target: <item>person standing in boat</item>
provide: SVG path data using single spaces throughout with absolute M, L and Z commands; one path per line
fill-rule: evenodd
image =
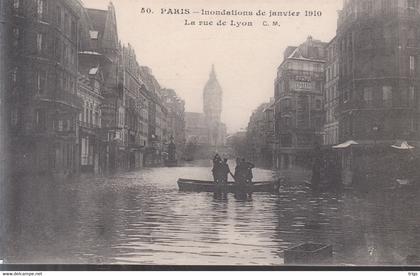
M 219 178 L 220 172 L 220 170 L 222 161 L 218 153 L 217 155 L 217 152 L 213 159 L 213 165 L 212 172 L 215 184 L 216 183 L 220 182 L 220 176 Z
M 238 199 L 242 199 L 246 198 L 246 182 L 245 178 L 246 174 L 246 169 L 247 171 L 246 164 L 242 161 L 245 159 L 237 158 L 236 159 L 236 164 L 234 176 L 235 184 L 235 198 Z
M 234 178 L 236 185 L 240 185 L 244 183 L 244 167 L 242 162 L 240 158 L 236 158 L 236 165 L 233 179 Z
M 221 164 L 220 169 L 220 180 L 221 190 L 225 198 L 227 195 L 228 176 L 229 174 L 233 177 L 234 177 L 230 170 L 229 166 L 227 163 L 228 159 L 226 158 L 224 158 Z
M 253 176 L 252 169 L 256 166 L 253 163 L 249 162 L 248 162 L 244 159 L 243 158 L 242 162 L 244 169 L 244 177 L 246 184 L 252 184 L 252 180 Z
M 253 163 L 249 162 L 247 162 L 244 158 L 242 161 L 243 166 L 243 170 L 244 176 L 243 176 L 245 184 L 245 193 L 251 198 L 252 196 L 253 188 L 252 184 L 253 185 L 252 181 L 253 175 L 252 170 L 255 166 Z

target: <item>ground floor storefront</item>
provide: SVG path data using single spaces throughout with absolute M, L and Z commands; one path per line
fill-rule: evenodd
M 66 177 L 79 173 L 78 145 L 76 142 L 76 137 L 73 135 L 63 136 L 42 134 L 30 137 L 28 136 L 16 136 L 11 141 L 11 164 L 10 166 L 12 174 L 37 175 L 43 175 L 48 174 Z

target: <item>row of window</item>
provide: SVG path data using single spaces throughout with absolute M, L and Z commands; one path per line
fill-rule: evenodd
M 314 62 L 300 61 L 288 61 L 284 66 L 285 69 L 296 70 L 300 71 L 317 72 L 322 72 L 323 68 L 323 64 Z
M 52 46 L 54 50 L 54 54 L 55 58 L 62 62 L 66 65 L 75 65 L 77 62 L 76 48 L 65 42 L 61 42 L 60 38 L 56 37 Z M 40 55 L 45 55 L 50 53 L 48 46 L 47 33 L 39 32 L 37 34 L 36 32 L 35 52 Z M 13 37 L 12 45 L 16 48 L 21 44 L 23 35 L 22 31 L 19 27 L 14 27 L 12 31 Z
M 280 135 L 280 143 L 282 147 L 292 147 L 295 143 L 295 145 L 304 146 L 308 146 L 313 145 L 314 137 L 313 135 L 304 134 L 294 135 L 294 136 L 291 134 L 284 134 Z
M 407 90 L 401 90 L 401 104 L 404 106 L 416 107 L 415 89 L 414 86 L 410 86 L 407 93 Z M 388 107 L 392 107 L 393 105 L 393 91 L 391 86 L 383 86 L 382 89 L 382 102 L 383 106 Z M 371 106 L 373 105 L 374 97 L 374 92 L 372 87 L 366 87 L 363 91 L 363 99 L 367 106 Z
M 283 110 L 287 110 L 291 108 L 292 108 L 292 100 L 288 98 L 287 98 L 283 100 L 282 99 L 280 108 Z M 316 99 L 312 98 L 312 108 L 316 109 L 317 110 L 321 110 L 322 108 L 322 100 L 318 98 Z M 309 105 L 309 101 L 305 101 L 304 103 L 298 104 L 298 106 L 303 105 Z M 307 106 L 308 108 L 309 111 L 309 106 Z M 306 98 L 305 96 L 304 98 Z
M 353 135 L 368 134 L 372 136 L 381 137 L 385 134 L 392 134 L 400 136 L 402 134 L 407 134 L 407 132 L 416 132 L 419 128 L 419 122 L 418 118 L 414 117 L 406 118 L 387 118 L 382 120 L 381 124 L 378 124 L 369 120 L 364 120 L 357 123 L 354 117 L 350 116 L 342 120 L 340 127 L 340 132 L 342 131 L 344 136 Z
M 336 62 L 332 63 L 331 65 L 327 67 L 326 74 L 326 82 L 328 82 L 337 77 L 338 77 L 339 73 L 339 68 L 337 60 Z
M 397 36 L 397 29 L 393 26 L 389 27 L 386 27 L 382 30 L 367 28 L 364 29 L 360 32 L 357 46 L 361 48 L 368 48 L 374 45 L 378 45 L 382 43 L 390 44 L 396 42 Z M 418 36 L 416 28 L 411 27 L 407 30 L 401 30 L 401 38 L 405 38 L 405 42 L 400 44 L 410 47 L 415 47 L 416 45 Z M 383 33 L 380 32 L 383 31 Z
M 70 119 L 54 119 L 52 122 L 52 127 L 54 130 L 59 132 L 74 131 L 75 125 L 74 120 Z M 34 129 L 41 131 L 45 131 L 47 128 L 47 112 L 43 109 L 36 109 L 34 113 Z M 10 123 L 12 127 L 18 126 L 21 122 L 21 118 L 22 114 L 16 106 L 12 106 L 10 112 Z
M 403 106 L 416 107 L 416 92 L 414 86 L 409 86 L 408 90 L 402 88 L 399 98 L 401 103 L 397 106 Z M 380 97 L 382 106 L 387 107 L 394 107 L 394 99 L 395 95 L 392 86 L 384 86 L 381 88 Z M 363 90 L 363 100 L 366 106 L 373 106 L 375 99 L 379 99 L 377 95 L 375 98 L 375 93 L 372 87 L 365 87 Z M 350 98 L 348 89 L 343 92 L 343 99 L 346 103 Z
M 74 41 L 77 39 L 77 24 L 75 19 L 59 5 L 57 3 L 55 14 L 55 22 L 58 28 L 64 31 L 64 33 L 68 36 Z M 35 6 L 34 10 L 36 11 L 36 19 L 43 21 L 48 21 L 48 17 L 49 7 L 47 0 L 32 0 Z M 22 14 L 23 7 L 23 3 L 30 0 L 13 0 L 13 8 L 16 14 Z M 54 3 L 54 1 L 50 3 Z
M 353 74 L 353 68 L 356 74 L 362 74 L 365 76 L 377 72 L 388 72 L 382 74 L 392 74 L 396 69 L 391 67 L 395 65 L 391 58 L 388 57 L 379 59 L 379 58 L 372 59 L 368 60 L 359 59 L 360 63 L 358 67 L 354 68 L 354 62 L 353 58 L 349 57 L 341 61 L 339 69 L 340 77 L 343 78 L 348 75 Z M 411 77 L 415 77 L 417 72 L 417 56 L 411 55 L 406 58 L 407 63 L 405 73 Z M 384 64 L 388 65 L 392 68 L 383 68 Z M 367 62 L 362 64 L 363 61 Z
M 39 20 L 43 20 L 44 22 L 46 19 L 48 5 L 47 7 L 47 1 L 45 0 L 32 0 L 32 3 L 27 0 L 13 0 L 13 8 L 14 12 L 18 14 L 22 13 L 24 1 L 34 5 L 34 9 L 36 12 L 36 16 Z
M 279 129 L 292 127 L 295 126 L 298 128 L 307 128 L 311 127 L 320 130 L 322 126 L 322 118 L 320 117 L 316 117 L 309 119 L 309 115 L 307 114 L 297 114 L 299 115 L 296 117 L 296 121 L 293 116 L 289 115 L 285 115 L 281 117 L 278 121 L 279 125 Z
M 79 121 L 82 122 L 96 126 L 101 127 L 101 111 L 98 105 L 88 102 L 85 101 L 84 104 L 82 111 L 79 115 Z
M 65 73 L 61 74 L 63 75 L 59 74 L 56 78 L 58 91 L 63 91 L 71 93 L 75 93 L 76 83 L 74 78 Z M 42 95 L 46 93 L 47 91 L 48 72 L 45 70 L 40 69 L 40 70 L 34 72 L 35 79 L 35 86 L 34 86 L 36 94 Z M 15 91 L 19 81 L 18 77 L 19 73 L 19 67 L 14 67 L 11 72 L 11 76 L 10 76 L 12 91 Z

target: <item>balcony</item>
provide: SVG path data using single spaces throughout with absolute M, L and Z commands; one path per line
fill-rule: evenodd
M 40 94 L 36 96 L 36 100 L 37 99 L 43 102 L 48 102 L 61 104 L 68 107 L 75 109 L 81 109 L 83 104 L 81 99 L 75 94 L 65 93 L 56 93 L 52 95 L 50 94 Z
M 312 80 L 322 80 L 324 77 L 324 71 L 317 71 L 301 70 L 291 69 L 287 69 L 287 75 L 290 77 L 295 76 L 310 77 L 312 82 Z

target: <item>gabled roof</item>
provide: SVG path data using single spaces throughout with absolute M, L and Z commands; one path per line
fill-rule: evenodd
M 290 58 L 301 58 L 303 57 L 300 51 L 299 52 L 299 48 L 297 48 L 287 57 Z

